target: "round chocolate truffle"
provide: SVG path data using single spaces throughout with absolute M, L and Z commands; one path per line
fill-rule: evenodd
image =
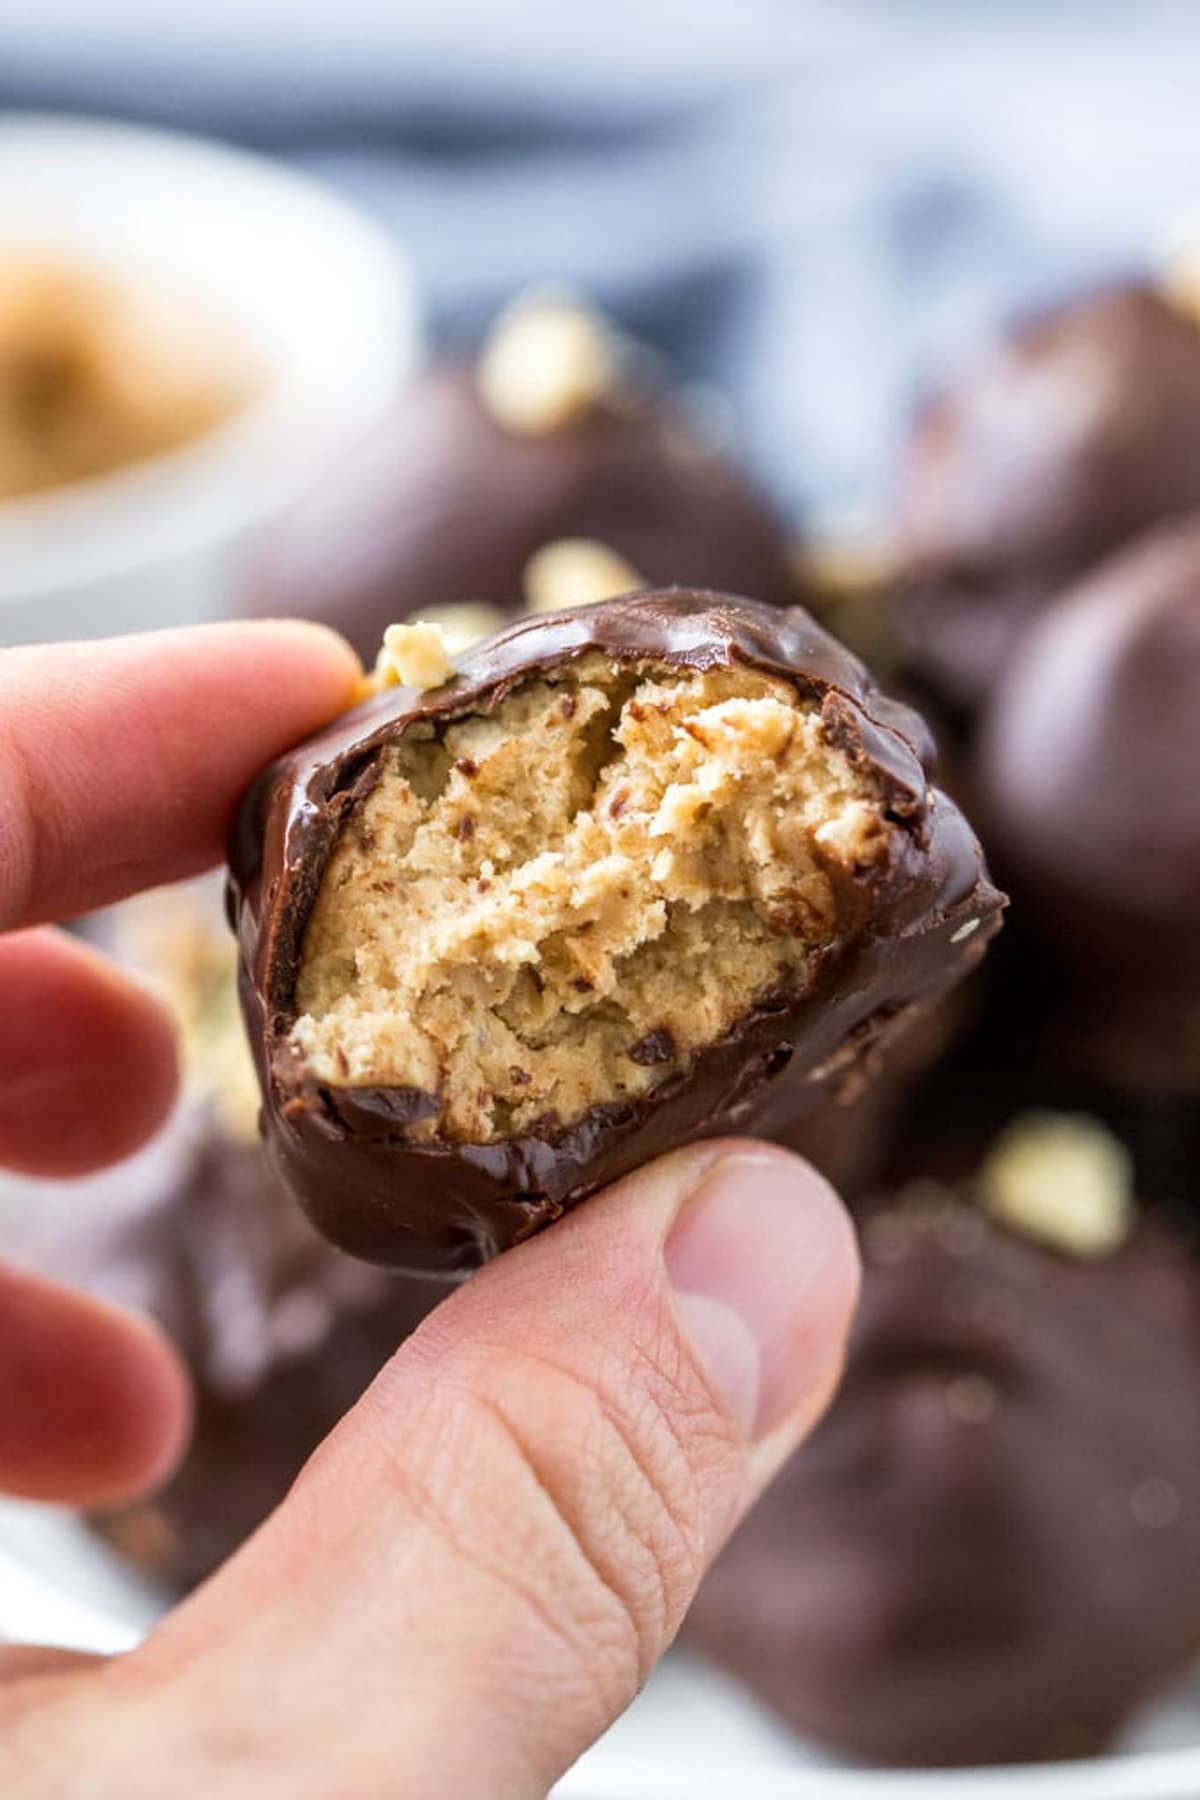
M 530 603 L 541 610 L 616 594 L 645 584 L 711 587 L 785 603 L 794 597 L 795 580 L 783 531 L 705 428 L 704 419 L 676 397 L 648 385 L 601 321 L 579 312 L 580 332 L 556 361 L 539 351 L 538 328 L 551 326 L 562 310 L 527 305 L 499 324 L 480 364 L 437 368 L 407 394 L 395 417 L 360 446 L 270 529 L 260 544 L 246 609 L 258 614 L 300 615 L 335 625 L 368 660 L 389 623 L 472 603 L 498 608 L 499 618 L 482 620 L 477 636 Z
M 925 1183 L 863 1212 L 864 1292 L 844 1382 L 826 1418 L 745 1521 L 703 1586 L 685 1627 L 691 1639 L 800 1730 L 861 1759 L 893 1765 L 979 1764 L 1062 1757 L 1093 1752 L 1200 1651 L 1200 1267 L 1165 1228 L 1148 1218 L 1103 1255 L 1073 1255 L 1003 1229 L 953 1191 Z
M 1109 562 L 1047 609 L 1023 636 L 998 684 L 981 726 L 974 786 L 988 835 L 1004 875 L 1052 936 L 1064 961 L 1086 975 L 1092 989 L 1161 995 L 1169 1010 L 1185 1004 L 1194 1016 L 1200 983 L 1200 935 L 1195 924 L 1200 869 L 1200 516 L 1159 530 Z
M 1190 317 L 1149 284 L 1130 283 L 1075 301 L 1025 323 L 1005 336 L 920 411 L 904 457 L 896 515 L 897 548 L 909 580 L 895 608 L 911 666 L 952 703 L 969 706 L 983 693 L 1026 619 L 1048 597 L 1128 537 L 1200 502 L 1200 332 Z
M 277 1168 L 321 1229 L 350 1252 L 415 1272 L 462 1273 L 542 1228 L 600 1187 L 669 1148 L 727 1131 L 788 1129 L 856 1075 L 866 1054 L 972 968 L 999 922 L 1000 903 L 964 817 L 928 780 L 929 739 L 915 713 L 882 695 L 861 666 L 801 610 L 676 590 L 627 597 L 519 623 L 462 656 L 457 674 L 433 656 L 422 625 L 389 634 L 391 665 L 431 685 L 387 690 L 263 773 L 247 800 L 231 842 L 232 906 L 242 948 L 241 996 L 263 1087 L 265 1136 Z

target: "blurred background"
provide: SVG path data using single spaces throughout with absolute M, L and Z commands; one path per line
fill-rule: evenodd
M 377 1 L 5 0 L 0 5 L 0 643 L 277 609 L 331 619 L 369 660 L 386 623 L 414 609 L 479 636 L 517 612 L 672 580 L 812 604 L 929 715 L 946 783 L 965 804 L 1015 905 L 982 976 L 898 1041 L 875 1087 L 795 1135 L 853 1205 L 868 1263 L 865 1309 L 838 1404 L 705 1584 L 687 1640 L 575 1794 L 752 1793 L 745 1774 L 835 1755 L 877 1764 L 977 1766 L 1179 1746 L 1190 1759 L 1112 1784 L 1039 1787 L 1019 1771 L 991 1793 L 1187 1796 L 1200 1792 L 1200 964 L 1195 927 L 1200 690 L 1200 112 L 1195 103 L 1200 11 L 1191 0 L 520 0 Z M 196 1446 L 164 1493 L 93 1524 L 0 1507 L 0 1630 L 115 1648 L 250 1531 L 438 1291 L 334 1257 L 263 1166 L 218 883 L 138 902 L 84 928 L 171 997 L 186 1040 L 186 1097 L 162 1140 L 87 1186 L 93 1206 L 59 1210 L 41 1185 L 0 1183 L 3 1253 L 150 1309 L 180 1338 L 201 1394 Z M 517 310 L 513 296 L 549 289 L 575 297 Z
M 754 467 L 790 510 L 876 508 L 913 391 L 999 315 L 1105 272 L 1137 266 L 1194 203 L 1200 132 L 1192 92 L 1200 22 L 1187 0 L 1004 0 L 965 7 L 950 0 L 654 0 L 574 0 L 570 7 L 520 0 L 502 9 L 468 0 L 428 7 L 377 0 L 245 0 L 234 9 L 176 3 L 167 19 L 149 0 L 9 0 L 0 14 L 0 104 L 8 108 L 63 108 L 204 132 L 268 152 L 329 179 L 392 230 L 412 261 L 432 332 L 442 343 L 475 335 L 515 287 L 544 278 L 575 281 L 689 374 L 717 382 L 735 403 Z

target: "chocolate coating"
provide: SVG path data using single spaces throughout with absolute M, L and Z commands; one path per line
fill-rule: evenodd
M 882 1049 L 866 1052 L 854 1074 L 830 1100 L 792 1125 L 781 1126 L 772 1133 L 774 1140 L 806 1157 L 850 1204 L 875 1190 L 893 1166 L 905 1136 L 910 1114 L 925 1081 L 942 1064 L 969 1027 L 982 998 L 978 973 L 933 1005 L 897 1020 Z
M 684 1632 L 797 1728 L 862 1760 L 903 1765 L 996 1763 L 1086 1754 L 1101 1748 L 1134 1711 L 1185 1670 L 1200 1644 L 1200 1267 L 1163 1226 L 1148 1218 L 1127 1245 L 1099 1262 L 1078 1262 L 1008 1234 L 944 1189 L 880 1201 L 863 1215 L 864 1291 L 845 1378 L 829 1414 L 745 1521 L 700 1591 Z
M 264 773 L 246 800 L 230 841 L 231 907 L 241 946 L 241 999 L 264 1090 L 263 1130 L 276 1167 L 321 1230 L 356 1255 L 416 1271 L 460 1274 L 548 1224 L 592 1191 L 668 1148 L 724 1132 L 789 1128 L 846 1080 L 868 1047 L 914 1009 L 933 1000 L 974 964 L 997 924 L 1001 898 L 987 881 L 978 844 L 957 808 L 928 783 L 929 741 L 916 714 L 878 693 L 863 668 L 802 611 L 673 590 L 646 594 L 521 623 L 464 655 L 457 680 L 429 694 L 396 689 L 349 715 Z M 761 1004 L 678 1073 L 632 1103 L 594 1108 L 574 1124 L 493 1143 L 405 1140 L 403 1125 L 435 1109 L 432 1097 L 409 1090 L 321 1087 L 307 1075 L 289 1041 L 306 926 L 340 826 L 374 781 L 382 751 L 417 720 L 445 720 L 493 708 L 514 685 L 594 651 L 612 660 L 704 670 L 740 664 L 782 678 L 818 704 L 829 741 L 875 772 L 896 830 L 890 861 L 854 879 L 858 932 L 820 956 L 809 991 Z
M 645 581 L 749 592 L 783 604 L 796 596 L 786 537 L 765 506 L 723 456 L 686 432 L 686 426 L 658 401 L 620 410 L 600 406 L 566 426 L 531 436 L 505 431 L 481 405 L 469 365 L 439 369 L 410 391 L 395 418 L 346 456 L 339 467 L 273 526 L 260 543 L 246 608 L 256 614 L 312 617 L 336 626 L 369 663 L 388 624 L 454 603 L 481 599 L 516 614 L 523 606 L 522 575 L 531 556 L 550 541 L 566 538 L 596 539 L 624 558 Z
M 975 784 L 990 840 L 1008 878 L 1050 932 L 1064 960 L 1111 996 L 1120 988 L 1164 1001 L 1158 1027 L 1184 1003 L 1195 1016 L 1200 986 L 1200 936 L 1196 929 L 1196 898 L 1200 891 L 1200 583 L 1200 517 L 1155 532 L 1109 562 L 1043 613 L 1018 646 L 983 719 Z
M 1129 537 L 1200 503 L 1200 330 L 1150 285 L 1130 282 L 1075 301 L 1033 318 L 1005 336 L 928 404 L 917 418 L 904 458 L 896 516 L 898 550 L 910 580 L 895 609 L 913 667 L 951 702 L 973 704 L 1029 619 L 1051 595 Z

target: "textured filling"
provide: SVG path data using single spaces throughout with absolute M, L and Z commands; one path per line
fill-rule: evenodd
M 750 670 L 681 671 L 658 665 L 615 665 L 595 653 L 512 691 L 493 712 L 445 725 L 418 724 L 385 753 L 379 781 L 338 836 L 304 940 L 293 1040 L 316 1079 L 332 1087 L 383 1086 L 424 1090 L 438 1110 L 407 1129 L 411 1137 L 481 1142 L 572 1122 L 595 1104 L 625 1101 L 655 1087 L 759 1004 L 805 988 L 814 953 L 849 930 L 850 874 L 886 855 L 888 828 L 873 778 L 827 742 L 817 709 L 785 682 Z

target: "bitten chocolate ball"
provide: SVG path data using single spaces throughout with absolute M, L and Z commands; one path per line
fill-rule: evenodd
M 501 321 L 479 364 L 438 368 L 407 395 L 397 413 L 271 529 L 260 545 L 247 610 L 315 618 L 338 627 L 364 658 L 372 657 L 387 624 L 438 615 L 465 602 L 464 633 L 481 637 L 527 606 L 547 611 L 657 583 L 750 592 L 783 604 L 796 597 L 786 535 L 685 403 L 639 378 L 607 326 L 588 312 L 528 304 Z
M 990 839 L 1008 877 L 1054 936 L 1061 958 L 1097 984 L 1190 996 L 1193 1013 L 1200 990 L 1200 936 L 1195 925 L 1200 866 L 1200 517 L 1159 530 L 1107 564 L 1041 614 L 1017 648 L 983 720 L 975 783 Z
M 1150 1217 L 1105 1256 L 1076 1257 L 999 1227 L 959 1192 L 926 1183 L 877 1202 L 861 1216 L 865 1286 L 844 1380 L 827 1417 L 750 1514 L 700 1590 L 684 1634 L 801 1731 L 862 1760 L 898 1765 L 983 1764 L 1095 1753 L 1200 1650 L 1200 1265 Z
M 929 741 L 916 714 L 879 694 L 862 667 L 799 610 L 677 591 L 641 595 L 521 623 L 462 656 L 457 677 L 431 691 L 387 691 L 267 771 L 250 793 L 231 841 L 231 901 L 242 950 L 241 996 L 263 1086 L 265 1138 L 278 1170 L 323 1232 L 352 1253 L 402 1268 L 459 1274 L 540 1229 L 591 1192 L 665 1149 L 724 1131 L 789 1127 L 849 1078 L 872 1042 L 938 996 L 978 960 L 1001 906 L 966 820 L 928 781 Z
M 895 609 L 912 667 L 952 704 L 971 706 L 985 690 L 1027 619 L 1055 592 L 1132 535 L 1200 503 L 1200 329 L 1149 285 L 1128 283 L 1059 307 L 1011 331 L 928 404 L 916 420 L 903 463 L 896 520 L 899 553 L 909 579 Z

